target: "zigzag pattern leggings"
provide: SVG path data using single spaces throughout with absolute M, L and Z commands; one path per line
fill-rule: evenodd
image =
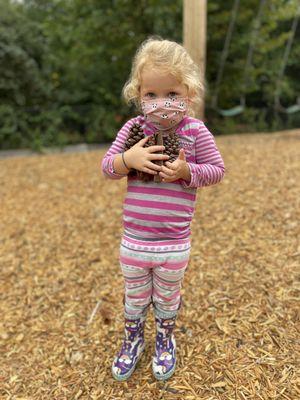
M 155 315 L 164 318 L 170 318 L 176 315 L 181 305 L 181 289 L 185 272 L 187 268 L 191 250 L 189 241 L 186 245 L 178 245 L 159 248 L 155 247 L 146 247 L 140 246 L 141 249 L 127 247 L 123 240 L 120 246 L 120 254 L 119 259 L 124 278 L 125 286 L 125 292 L 123 300 L 125 317 L 131 319 L 135 319 L 147 313 L 147 308 L 153 303 Z

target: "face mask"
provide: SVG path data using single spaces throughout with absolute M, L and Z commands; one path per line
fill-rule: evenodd
M 187 110 L 187 98 L 177 98 L 163 98 L 142 100 L 141 105 L 142 110 L 144 114 L 146 121 L 151 123 L 159 130 L 167 130 L 177 125 L 183 119 L 186 114 Z

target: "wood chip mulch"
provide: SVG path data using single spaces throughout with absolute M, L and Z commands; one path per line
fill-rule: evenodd
M 159 382 L 153 377 L 151 367 L 154 344 L 154 316 L 151 308 L 146 325 L 146 352 L 128 382 L 116 382 L 111 375 L 111 363 L 122 342 L 123 332 L 123 277 L 118 263 L 119 247 L 122 230 L 122 204 L 126 188 L 126 179 L 116 181 L 103 179 L 99 166 L 106 149 L 77 154 L 51 154 L 0 160 L 0 316 L 0 399 L 22 400 L 43 399 L 59 400 L 80 399 L 160 399 L 243 400 L 300 400 L 300 313 L 299 308 L 300 246 L 300 130 L 274 133 L 233 135 L 215 138 L 228 170 L 222 184 L 198 190 L 196 211 L 192 226 L 192 251 L 182 290 L 183 303 L 175 331 L 177 346 L 177 366 L 175 374 L 167 382 Z

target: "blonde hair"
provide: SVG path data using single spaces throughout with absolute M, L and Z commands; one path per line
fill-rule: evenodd
M 140 111 L 140 96 L 141 74 L 145 66 L 152 68 L 158 68 L 170 73 L 181 83 L 186 85 L 188 90 L 187 96 L 190 100 L 190 104 L 188 112 L 190 116 L 194 116 L 199 107 L 202 102 L 204 90 L 204 84 L 201 80 L 201 75 L 200 70 L 183 46 L 173 41 L 165 40 L 157 36 L 152 36 L 143 42 L 137 50 L 133 60 L 130 78 L 125 84 L 122 91 L 122 95 L 128 104 L 133 103 Z

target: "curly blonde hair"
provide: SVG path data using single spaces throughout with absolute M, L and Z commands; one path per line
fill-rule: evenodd
M 135 55 L 133 61 L 130 77 L 123 87 L 122 94 L 125 100 L 128 104 L 133 103 L 141 112 L 140 103 L 140 96 L 141 74 L 144 67 L 156 69 L 157 68 L 165 72 L 171 73 L 180 83 L 185 84 L 188 90 L 188 96 L 190 104 L 188 114 L 194 117 L 203 100 L 204 90 L 204 84 L 201 80 L 201 73 L 199 68 L 190 56 L 183 46 L 173 41 L 165 40 L 158 36 L 151 36 L 143 42 L 137 50 Z

